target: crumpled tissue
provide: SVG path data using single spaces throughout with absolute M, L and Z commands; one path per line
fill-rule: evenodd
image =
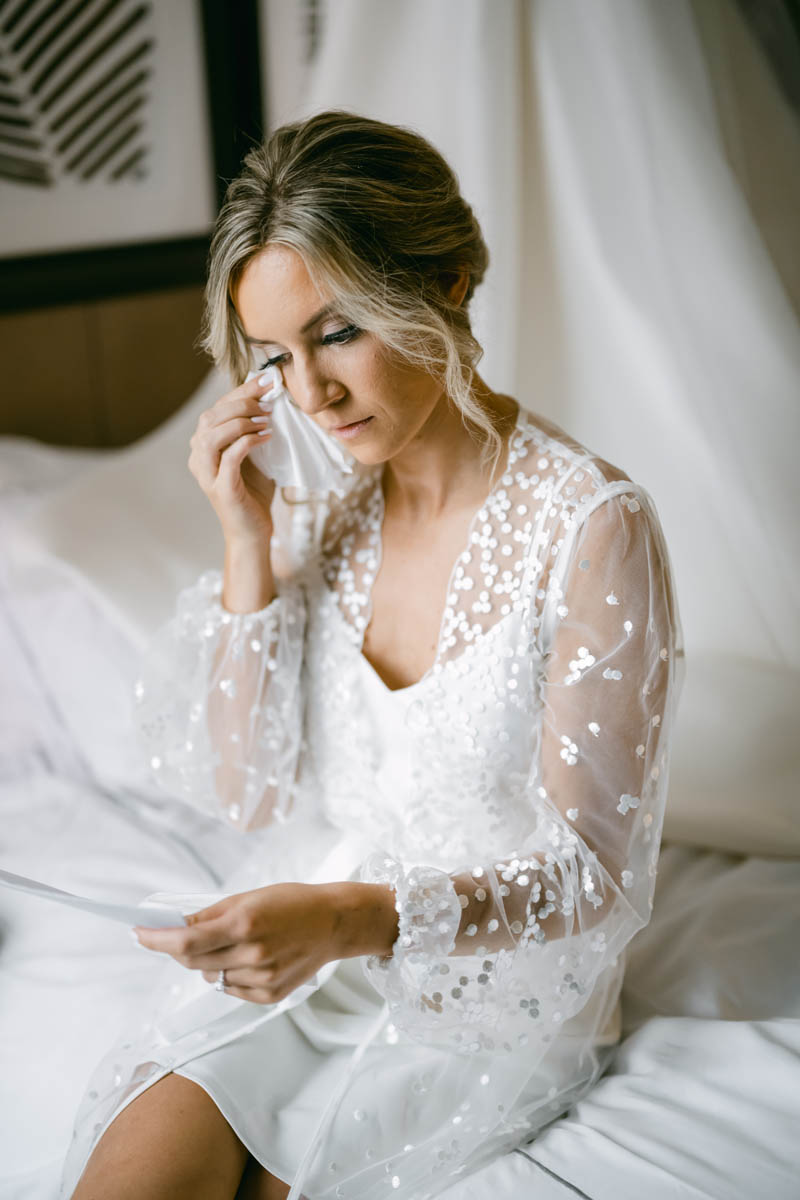
M 249 454 L 249 460 L 280 487 L 291 487 L 318 492 L 334 492 L 343 496 L 349 485 L 348 478 L 353 475 L 356 460 L 294 404 L 286 387 L 279 367 L 269 366 L 261 370 L 250 371 L 245 381 L 266 375 L 272 378 L 272 390 L 264 395 L 259 402 L 261 409 L 272 414 L 272 436 L 262 445 L 256 446 Z

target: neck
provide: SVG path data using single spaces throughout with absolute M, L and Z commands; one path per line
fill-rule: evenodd
M 432 519 L 463 505 L 473 506 L 485 497 L 504 468 L 507 455 L 507 444 L 515 424 L 519 406 L 508 397 L 495 394 L 476 375 L 475 380 L 475 396 L 492 421 L 504 444 L 495 467 L 481 463 L 481 446 L 476 437 L 466 428 L 460 412 L 444 395 L 417 437 L 397 455 L 386 463 L 383 475 L 383 486 L 386 505 L 398 517 L 416 521 Z

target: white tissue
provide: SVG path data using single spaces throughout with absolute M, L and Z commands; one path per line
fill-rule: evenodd
M 348 488 L 348 477 L 353 475 L 355 459 L 294 404 L 285 386 L 279 366 L 269 366 L 260 371 L 251 371 L 244 382 L 267 374 L 272 380 L 274 388 L 259 401 L 261 407 L 272 415 L 272 436 L 262 445 L 256 446 L 247 457 L 280 487 L 293 487 L 320 492 L 335 492 L 341 496 Z

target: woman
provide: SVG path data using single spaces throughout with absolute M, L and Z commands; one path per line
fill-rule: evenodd
M 350 452 L 357 466 L 343 497 L 282 496 L 247 456 L 271 437 L 266 376 L 241 382 L 200 418 L 188 464 L 222 523 L 225 564 L 181 596 L 177 616 L 153 646 L 137 689 L 140 725 L 154 768 L 171 790 L 242 828 L 253 849 L 224 888 L 227 897 L 190 915 L 187 928 L 138 931 L 141 945 L 170 956 L 150 1018 L 100 1064 L 82 1106 L 61 1192 L 76 1198 L 286 1196 L 456 1198 L 461 1181 L 536 1134 L 593 1084 L 619 1037 L 619 997 L 626 944 L 650 917 L 666 789 L 669 737 L 679 685 L 680 628 L 665 545 L 651 500 L 645 490 L 551 424 L 491 390 L 474 369 L 481 351 L 469 328 L 468 303 L 488 264 L 479 227 L 443 158 L 416 133 L 349 114 L 332 111 L 280 130 L 248 155 L 218 218 L 210 256 L 206 347 L 236 380 L 267 364 L 278 366 L 296 407 Z

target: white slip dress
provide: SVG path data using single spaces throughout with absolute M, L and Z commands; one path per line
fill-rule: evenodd
M 237 1039 L 177 1067 L 174 1072 L 198 1084 L 211 1097 L 248 1151 L 260 1164 L 287 1184 L 302 1185 L 301 1166 L 311 1159 L 351 1075 L 357 1053 L 367 1051 L 388 1018 L 382 997 L 368 981 L 359 958 L 341 960 L 332 976 L 304 1002 Z M 430 675 L 406 688 L 391 691 L 363 655 L 359 655 L 359 668 L 379 756 L 378 783 L 386 796 L 403 786 L 409 772 L 411 747 L 405 716 L 407 708 L 430 682 Z M 391 1070 L 377 1069 L 382 1095 L 383 1127 L 396 1143 L 397 1130 L 392 1131 L 386 1116 L 394 1111 L 396 1122 L 409 1119 L 409 1100 L 419 1088 L 417 1080 L 418 1056 L 411 1048 L 405 1070 L 401 1054 L 395 1054 Z M 569 1039 L 543 1061 L 535 1083 L 536 1092 L 553 1096 L 577 1073 Z M 603 1030 L 595 1039 L 595 1046 L 612 1048 L 621 1037 L 620 1006 L 618 999 Z M 350 1112 L 338 1114 L 337 1128 L 359 1132 L 367 1110 L 350 1097 Z M 600 988 L 596 999 L 574 1020 L 576 1038 L 582 1039 L 600 1004 L 607 1003 Z M 338 1132 L 336 1168 L 345 1166 L 349 1151 Z M 377 1140 L 366 1150 L 367 1159 L 380 1160 L 384 1151 Z M 417 1101 L 418 1116 L 436 1100 L 429 1094 Z M 352 1154 L 364 1158 L 363 1140 L 353 1136 Z M 420 1122 L 407 1129 L 409 1140 L 420 1133 Z M 394 1030 L 390 1039 L 396 1045 L 399 1036 Z
M 343 1089 L 355 1051 L 385 1014 L 384 1000 L 365 976 L 360 958 L 341 960 L 332 976 L 302 1004 L 264 1023 L 240 1038 L 176 1068 L 173 1072 L 193 1081 L 206 1090 L 251 1155 L 271 1173 L 290 1185 L 295 1180 L 301 1161 L 310 1150 L 332 1097 Z M 362 654 L 357 656 L 380 759 L 379 781 L 389 795 L 408 766 L 410 746 L 404 711 L 429 680 L 392 692 Z M 354 1125 L 358 1125 L 359 1110 L 353 1110 Z

